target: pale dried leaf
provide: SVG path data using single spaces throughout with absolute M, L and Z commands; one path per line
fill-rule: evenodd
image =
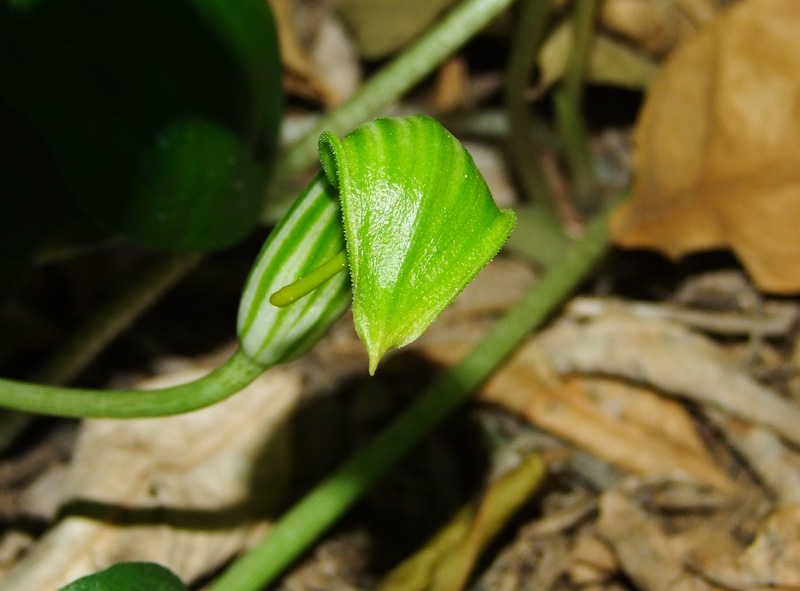
M 800 453 L 788 447 L 773 433 L 766 429 L 746 423 L 717 412 L 707 412 L 706 414 L 723 433 L 728 441 L 747 462 L 752 470 L 781 505 L 800 505 Z
M 17 591 L 21 589 L 56 589 L 79 577 L 121 561 L 156 561 L 169 567 L 188 582 L 214 570 L 246 544 L 250 536 L 266 527 L 266 516 L 282 498 L 289 462 L 285 425 L 287 417 L 299 398 L 302 384 L 298 375 L 286 369 L 273 369 L 237 395 L 211 407 L 176 417 L 124 421 L 88 420 L 83 426 L 70 472 L 70 483 L 63 492 L 67 514 L 0 583 L 2 591 Z M 147 387 L 159 387 L 188 381 L 208 372 L 209 367 L 193 367 L 179 373 L 146 382 Z
M 636 383 L 648 384 L 667 394 L 677 395 L 721 409 L 740 418 L 767 426 L 789 442 L 800 445 L 800 407 L 757 382 L 741 368 L 730 362 L 713 342 L 678 325 L 652 320 L 644 321 L 623 317 L 607 317 L 585 325 L 564 324 L 542 333 L 536 342 L 558 372 L 564 374 L 575 372 L 594 373 L 621 377 Z
M 680 404 L 660 397 L 645 389 L 612 380 L 571 378 L 563 381 L 542 374 L 543 360 L 535 345 L 528 345 L 520 350 L 506 367 L 488 382 L 482 393 L 482 399 L 501 405 L 521 414 L 534 424 L 576 444 L 605 460 L 628 471 L 662 477 L 679 474 L 723 491 L 732 491 L 733 483 L 716 465 L 697 435 L 691 418 Z
M 331 105 L 339 104 L 351 96 L 360 86 L 362 75 L 361 66 L 356 49 L 348 33 L 338 19 L 328 14 L 321 22 L 316 38 L 311 49 L 311 58 L 314 64 L 314 75 L 321 83 L 327 91 L 326 97 Z
M 620 563 L 622 569 L 638 588 L 649 591 L 710 591 L 717 588 L 684 569 L 682 557 L 676 554 L 669 542 L 669 538 L 656 521 L 652 518 L 632 499 L 620 491 L 612 489 L 602 495 L 600 503 L 600 515 L 597 525 L 599 534 L 604 537 L 611 546 Z
M 716 582 L 728 589 L 796 589 L 800 587 L 800 505 L 781 507 L 771 514 L 761 527 L 755 539 L 743 552 L 711 553 L 706 549 L 700 549 L 691 556 L 692 567 L 710 581 Z
M 321 100 L 326 104 L 335 104 L 341 98 L 327 85 L 327 79 L 321 75 L 315 63 L 301 41 L 288 0 L 268 0 L 275 19 L 282 63 L 287 75 L 284 80 L 284 85 L 288 91 L 310 98 Z
M 606 583 L 618 569 L 618 563 L 616 557 L 608 546 L 597 534 L 594 528 L 583 528 L 579 533 L 576 541 L 571 551 L 570 562 L 568 573 L 570 580 L 573 584 L 581 587 L 592 584 Z
M 800 77 L 796 76 L 800 66 L 800 4 L 794 0 L 743 0 L 730 8 L 673 52 L 652 86 L 636 127 L 634 161 L 635 182 L 630 198 L 618 208 L 610 222 L 612 240 L 620 246 L 655 249 L 675 259 L 695 251 L 722 248 L 733 249 L 761 289 L 782 293 L 800 291 L 800 176 L 797 161 L 800 150 Z
M 711 19 L 719 8 L 718 3 L 714 0 L 606 0 L 601 4 L 600 17 L 603 25 L 618 34 L 628 38 L 648 52 L 659 55 L 667 52 L 696 30 L 697 26 Z

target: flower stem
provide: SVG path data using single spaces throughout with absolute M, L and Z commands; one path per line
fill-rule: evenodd
M 71 417 L 137 418 L 173 415 L 188 412 L 212 405 L 240 391 L 267 369 L 238 350 L 226 363 L 202 378 L 182 385 L 162 389 L 142 391 L 132 390 L 95 390 L 33 384 L 0 378 L 0 406 L 42 414 Z
M 554 92 L 553 97 L 554 107 L 559 129 L 564 145 L 564 151 L 572 177 L 575 201 L 583 214 L 596 208 L 594 192 L 597 186 L 589 152 L 587 127 L 582 113 L 582 109 L 586 71 L 590 56 L 597 0 L 577 0 L 574 5 L 573 44 L 564 75 L 562 87 Z

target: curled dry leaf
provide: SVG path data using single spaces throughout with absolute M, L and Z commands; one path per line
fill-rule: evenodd
M 692 419 L 680 404 L 660 397 L 645 389 L 612 380 L 572 378 L 563 381 L 553 376 L 542 375 L 542 366 L 547 363 L 534 344 L 529 344 L 520 351 L 502 372 L 498 373 L 485 387 L 482 398 L 519 413 L 533 423 L 574 443 L 615 465 L 637 473 L 663 477 L 680 474 L 721 491 L 731 492 L 734 484 L 716 465 L 695 431 Z
M 719 429 L 723 432 L 727 440 L 736 450 L 740 457 L 746 460 L 753 472 L 770 492 L 778 504 L 788 506 L 795 505 L 800 507 L 800 452 L 786 445 L 773 433 L 767 429 L 732 418 L 708 408 L 703 414 Z
M 726 11 L 673 52 L 653 84 L 637 125 L 634 164 L 636 178 L 630 199 L 615 212 L 610 225 L 612 239 L 619 246 L 653 248 L 675 259 L 695 251 L 728 247 L 734 250 L 760 288 L 779 293 L 800 291 L 800 170 L 797 159 L 800 154 L 800 34 L 800 4 L 794 0 L 744 0 Z
M 789 442 L 800 446 L 800 407 L 757 382 L 727 359 L 713 342 L 678 325 L 653 320 L 645 321 L 612 316 L 584 325 L 563 324 L 545 332 L 535 341 L 558 373 L 591 373 L 624 378 L 633 382 L 652 386 L 667 394 L 680 396 L 700 404 L 718 408 L 742 419 L 764 425 Z
M 600 17 L 604 26 L 612 31 L 633 41 L 647 52 L 660 55 L 672 49 L 675 45 L 695 31 L 697 26 L 711 19 L 718 9 L 718 2 L 714 0 L 606 0 L 601 4 Z

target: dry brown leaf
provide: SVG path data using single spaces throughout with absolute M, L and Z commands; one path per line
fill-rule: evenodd
M 486 385 L 481 399 L 502 405 L 521 414 L 534 424 L 576 444 L 608 462 L 633 472 L 664 477 L 678 473 L 722 491 L 732 491 L 733 483 L 715 464 L 696 433 L 692 419 L 680 404 L 660 397 L 645 389 L 612 380 L 572 378 L 563 381 L 542 375 L 543 358 L 534 345 L 528 345 L 519 351 L 509 364 Z
M 751 469 L 770 492 L 778 503 L 784 505 L 800 505 L 800 453 L 788 447 L 773 433 L 766 429 L 726 416 L 721 413 L 707 411 L 706 415 L 725 435 L 726 439 L 749 465 Z
M 649 591 L 709 591 L 716 588 L 684 569 L 682 556 L 678 555 L 671 546 L 669 538 L 656 521 L 651 517 L 632 498 L 613 488 L 602 495 L 600 503 L 600 514 L 597 526 L 599 534 L 610 544 L 620 563 L 622 569 L 635 584 L 637 588 Z
M 630 198 L 618 208 L 610 223 L 612 240 L 619 246 L 653 248 L 675 259 L 700 249 L 733 248 L 761 289 L 781 293 L 800 291 L 800 122 L 800 34 L 800 3 L 795 0 L 743 0 L 725 11 L 671 54 L 658 78 L 654 81 L 637 125 L 634 158 L 635 183 Z
M 605 584 L 618 569 L 618 564 L 615 556 L 607 544 L 599 538 L 594 528 L 584 528 L 579 533 L 571 552 L 568 576 L 573 585 L 580 587 L 591 584 Z
M 380 591 L 456 591 L 463 589 L 481 552 L 498 533 L 508 520 L 538 487 L 545 473 L 545 466 L 540 456 L 532 453 L 516 467 L 503 474 L 490 485 L 477 507 L 472 504 L 459 511 L 454 519 L 422 549 L 389 573 L 379 587 Z
M 709 405 L 744 419 L 767 426 L 789 442 L 800 445 L 800 407 L 757 382 L 742 369 L 726 358 L 714 342 L 679 325 L 659 321 L 609 316 L 588 324 L 578 325 L 565 323 L 542 333 L 535 341 L 559 373 L 596 373 L 621 377 L 636 383 L 648 384 L 667 394 L 679 395 L 704 405 Z
M 800 505 L 783 507 L 772 513 L 762 526 L 753 542 L 742 552 L 731 552 L 726 555 L 712 554 L 704 550 L 696 551 L 690 559 L 690 563 L 694 569 L 708 579 L 730 589 L 800 589 L 800 515 Z
M 289 466 L 286 420 L 299 398 L 302 382 L 297 372 L 279 368 L 270 371 L 235 396 L 206 409 L 173 417 L 121 421 L 88 419 L 83 425 L 70 470 L 68 486 L 62 492 L 67 515 L 45 534 L 28 555 L 10 571 L 0 584 L 1 591 L 57 589 L 77 578 L 121 561 L 142 560 L 164 563 L 188 582 L 216 569 L 266 527 L 266 515 L 279 502 Z M 205 374 L 209 368 L 194 366 L 149 381 L 141 387 L 159 387 L 185 382 Z
M 695 31 L 697 26 L 712 18 L 718 8 L 717 0 L 606 0 L 601 4 L 600 17 L 603 25 L 609 29 L 632 40 L 646 51 L 655 54 L 663 54 L 670 50 L 683 39 Z
M 286 73 L 284 77 L 284 86 L 288 91 L 298 95 L 323 101 L 327 105 L 335 104 L 339 98 L 328 86 L 323 78 L 319 74 L 315 65 L 304 48 L 302 44 L 294 22 L 288 0 L 268 0 L 274 15 L 280 48 L 281 60 Z
M 457 55 L 443 62 L 436 75 L 436 81 L 431 99 L 432 106 L 438 112 L 444 112 L 453 111 L 464 106 L 469 84 L 469 74 L 467 61 L 463 56 Z

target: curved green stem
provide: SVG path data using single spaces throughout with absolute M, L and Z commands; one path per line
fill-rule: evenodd
M 488 333 L 454 369 L 427 389 L 420 398 L 393 423 L 377 436 L 370 445 L 357 452 L 343 465 L 291 508 L 275 525 L 260 544 L 239 559 L 212 584 L 208 591 L 255 591 L 268 585 L 365 494 L 373 484 L 450 413 L 469 398 L 473 390 L 489 377 L 530 333 L 550 316 L 560 304 L 584 279 L 607 250 L 606 213 L 595 219 L 584 234 L 566 253 Z
M 339 273 L 346 269 L 348 264 L 346 250 L 342 250 L 318 267 L 302 278 L 290 284 L 283 287 L 271 295 L 269 299 L 270 304 L 279 308 L 287 306 L 308 294 Z
M 348 101 L 324 117 L 290 146 L 276 164 L 274 178 L 269 190 L 272 197 L 277 198 L 276 204 L 269 199 L 263 216 L 266 221 L 275 220 L 286 206 L 281 198 L 287 184 L 290 180 L 316 160 L 318 139 L 322 132 L 330 131 L 341 137 L 377 113 L 427 75 L 442 61 L 470 39 L 501 12 L 512 4 L 514 0 L 464 0 L 415 43 L 379 72 L 371 77 Z
M 182 385 L 154 390 L 99 390 L 72 388 L 34 384 L 4 379 L 0 379 L 0 406 L 41 414 L 72 417 L 139 418 L 173 415 L 188 412 L 212 405 L 238 392 L 267 370 L 238 350 L 226 363 L 202 378 Z
M 73 333 L 68 338 L 31 376 L 32 381 L 48 384 L 63 384 L 69 382 L 91 363 L 96 356 L 125 330 L 131 326 L 141 314 L 157 301 L 159 297 L 178 282 L 202 260 L 202 255 L 194 253 L 172 253 L 158 258 L 152 268 L 142 275 L 137 277 L 123 290 L 114 296 Z M 33 416 L 11 409 L 0 409 L 0 451 L 4 450 L 32 423 Z

